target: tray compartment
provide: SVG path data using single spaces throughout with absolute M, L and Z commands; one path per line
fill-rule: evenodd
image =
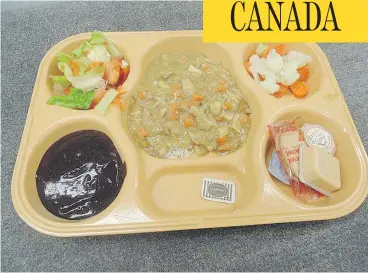
M 305 123 L 316 124 L 322 125 L 331 132 L 335 139 L 335 142 L 337 149 L 335 156 L 340 162 L 341 181 L 341 189 L 332 193 L 331 197 L 325 197 L 307 204 L 301 204 L 305 206 L 328 207 L 339 206 L 352 200 L 353 196 L 360 190 L 363 182 L 362 179 L 364 175 L 362 163 L 362 158 L 356 152 L 356 147 L 352 138 L 350 130 L 343 125 L 341 121 L 331 117 L 328 113 L 320 112 L 318 109 L 310 107 L 302 107 L 290 107 L 282 109 L 274 116 L 271 122 L 288 119 L 293 119 L 300 115 L 301 118 L 297 120 L 297 124 L 301 125 Z M 288 198 L 296 200 L 289 186 L 281 182 L 269 174 L 269 175 L 281 193 Z M 266 169 L 267 169 L 274 148 L 271 140 L 269 137 L 266 141 L 265 164 Z
M 187 164 L 183 166 L 176 165 L 159 169 L 147 180 L 146 184 L 142 184 L 138 186 L 138 194 L 145 211 L 149 210 L 149 213 L 158 218 L 189 217 L 193 216 L 204 217 L 216 214 L 228 214 L 238 210 L 243 210 L 250 206 L 259 199 L 263 186 L 250 179 L 247 179 L 245 170 L 235 165 L 224 162 L 204 165 L 199 163 L 195 164 Z M 233 181 L 236 185 L 236 202 L 233 204 L 220 203 L 203 199 L 201 195 L 203 178 L 211 178 L 228 181 Z
M 98 214 L 89 218 L 82 220 L 75 220 L 71 221 L 57 217 L 50 213 L 42 204 L 37 191 L 35 178 L 37 169 L 42 158 L 49 147 L 62 137 L 70 133 L 83 130 L 96 130 L 105 133 L 112 140 L 118 151 L 122 160 L 126 162 L 128 175 L 130 167 L 127 163 L 120 148 L 115 142 L 110 131 L 102 120 L 96 118 L 76 117 L 52 125 L 44 132 L 37 143 L 33 146 L 24 163 L 26 171 L 24 175 L 26 177 L 20 181 L 19 189 L 22 203 L 32 215 L 40 221 L 51 221 L 55 223 L 76 222 L 80 222 L 94 218 L 95 219 L 102 218 L 109 214 L 113 210 L 116 205 L 120 195 L 124 188 L 124 182 L 118 195 L 112 203 L 105 209 Z
M 310 70 L 310 75 L 306 83 L 309 89 L 309 91 L 305 99 L 307 99 L 311 97 L 320 90 L 321 86 L 322 79 L 326 76 L 323 69 L 322 61 L 319 56 L 318 53 L 311 44 L 297 43 L 284 43 L 288 51 L 293 50 L 304 53 L 312 57 L 312 62 L 308 66 Z M 251 52 L 257 48 L 258 44 L 253 43 L 244 48 L 242 62 L 249 59 Z M 243 69 L 246 75 L 247 79 L 251 80 L 261 91 L 267 94 L 267 91 L 263 90 L 263 88 L 258 85 L 246 71 L 243 65 Z M 280 100 L 286 100 L 290 101 L 297 100 L 290 92 L 281 98 L 274 98 Z M 279 43 L 267 43 L 268 46 L 274 47 Z

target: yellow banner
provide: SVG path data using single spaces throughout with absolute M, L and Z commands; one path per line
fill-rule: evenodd
M 203 0 L 203 36 L 204 42 L 368 42 L 368 0 L 318 0 L 312 1 L 292 0 L 247 0 L 243 1 L 231 0 Z

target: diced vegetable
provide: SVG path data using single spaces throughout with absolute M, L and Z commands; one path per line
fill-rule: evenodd
M 193 100 L 197 102 L 199 102 L 203 100 L 204 98 L 204 96 L 199 94 L 193 94 Z
M 198 73 L 196 74 L 201 74 L 202 72 L 202 71 L 198 69 L 191 65 L 190 65 L 188 69 L 189 72 Z
M 215 101 L 211 103 L 210 106 L 210 110 L 212 114 L 217 116 L 218 115 L 221 113 L 222 106 L 220 102 L 216 101 Z
M 139 128 L 137 132 L 138 136 L 142 138 L 148 137 L 149 135 L 148 131 L 146 130 L 148 129 L 141 127 L 143 128 Z
M 182 83 L 183 90 L 186 94 L 191 95 L 195 92 L 196 89 L 192 82 L 188 79 L 184 79 L 183 78 Z
M 297 82 L 290 86 L 290 89 L 293 94 L 296 98 L 302 98 L 306 96 L 308 92 L 308 86 L 303 82 L 297 81 Z
M 119 93 L 114 89 L 110 89 L 101 100 L 94 108 L 95 109 L 99 111 L 104 114 L 106 111 L 108 107 L 117 95 Z
M 77 109 L 89 109 L 91 103 L 94 96 L 94 91 L 88 92 L 84 92 L 81 90 L 74 88 L 70 88 L 70 92 L 66 95 L 62 96 L 56 96 L 52 97 L 48 100 L 48 104 L 52 105 L 56 105 L 68 108 Z
M 169 116 L 171 120 L 175 120 L 179 119 L 179 113 L 178 104 L 176 103 L 172 103 L 170 104 L 169 105 Z
M 308 66 L 303 66 L 299 68 L 298 67 L 297 71 L 299 74 L 300 75 L 298 80 L 302 82 L 306 82 L 308 80 L 310 72 L 309 73 L 309 69 Z
M 186 128 L 193 127 L 194 125 L 194 117 L 191 115 L 187 115 L 186 117 L 185 115 L 184 121 L 184 125 Z
M 222 126 L 218 128 L 218 135 L 222 137 L 226 137 L 229 133 L 229 131 L 227 127 L 226 126 Z
M 282 56 L 287 54 L 286 47 L 286 45 L 284 44 L 280 44 L 276 45 L 275 49 L 277 54 L 281 55 Z
M 261 44 L 258 45 L 256 49 L 256 54 L 261 57 L 265 51 L 266 52 L 269 48 L 269 46 L 261 43 Z
M 230 127 L 234 129 L 237 133 L 240 133 L 241 129 L 241 126 L 239 114 L 235 114 L 230 124 Z

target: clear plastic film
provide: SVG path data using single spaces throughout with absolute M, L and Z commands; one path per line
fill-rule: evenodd
M 294 195 L 303 202 L 308 202 L 319 198 L 324 195 L 303 183 L 299 179 L 299 149 L 300 145 L 305 144 L 304 139 L 302 134 L 295 122 L 295 120 L 284 120 L 272 124 L 268 126 L 269 132 L 277 154 L 284 169 L 288 177 L 290 185 Z

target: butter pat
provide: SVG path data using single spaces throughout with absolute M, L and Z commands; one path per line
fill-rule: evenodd
M 309 186 L 327 196 L 330 196 L 331 192 L 337 190 L 341 188 L 340 169 L 339 161 L 334 157 L 321 148 L 317 146 L 309 146 L 303 145 L 300 147 L 299 162 L 299 180 Z

